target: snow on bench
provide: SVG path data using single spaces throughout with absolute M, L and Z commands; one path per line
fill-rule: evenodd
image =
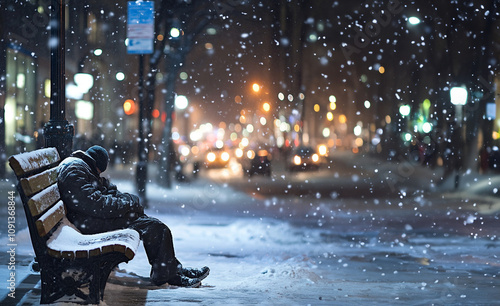
M 137 231 L 129 229 L 112 231 L 104 233 L 89 235 L 82 235 L 65 217 L 57 229 L 47 241 L 48 251 L 51 256 L 62 258 L 86 258 L 90 256 L 98 256 L 102 254 L 113 252 L 119 252 L 125 254 L 130 260 L 134 257 L 139 239 L 139 235 Z

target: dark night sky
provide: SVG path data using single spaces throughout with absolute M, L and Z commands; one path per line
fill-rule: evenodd
M 200 106 L 207 118 L 213 118 L 213 123 L 223 120 L 236 123 L 238 115 L 242 108 L 255 108 L 254 98 L 251 91 L 251 84 L 258 82 L 263 83 L 268 76 L 266 63 L 269 53 L 266 47 L 270 42 L 269 36 L 250 22 L 235 22 L 231 23 L 227 22 L 214 25 L 217 29 L 217 35 L 204 34 L 198 37 L 196 45 L 188 56 L 183 71 L 187 72 L 190 77 L 187 81 L 178 81 L 177 93 L 187 95 L 195 104 Z M 235 96 L 242 96 L 242 103 L 235 103 Z M 208 50 L 204 47 L 206 43 L 211 43 L 214 49 Z

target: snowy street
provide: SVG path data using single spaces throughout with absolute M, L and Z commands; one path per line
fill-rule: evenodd
M 406 196 L 344 198 L 336 196 L 324 197 L 316 195 L 264 195 L 241 191 L 241 181 L 246 181 L 248 186 L 271 184 L 282 175 L 278 169 L 271 178 L 257 177 L 250 179 L 234 177 L 230 179 L 231 174 L 218 173 L 215 180 L 211 178 L 215 171 L 203 173 L 199 179 L 191 182 L 176 183 L 170 191 L 152 183 L 148 185 L 149 215 L 159 218 L 171 227 L 177 256 L 185 266 L 200 267 L 207 264 L 211 269 L 211 275 L 204 280 L 201 288 L 191 289 L 150 286 L 148 278 L 150 269 L 143 247 L 129 264 L 121 264 L 108 281 L 103 302 L 107 305 L 187 305 L 191 304 L 214 305 L 254 304 L 275 305 L 343 305 L 348 303 L 378 305 L 398 304 L 425 305 L 435 304 L 494 305 L 500 298 L 498 223 L 498 211 L 486 210 L 485 197 L 470 201 L 443 193 L 414 192 Z M 26 228 L 17 233 L 18 245 L 17 250 L 18 292 L 25 292 L 22 305 L 36 305 L 40 299 L 39 278 L 28 277 L 32 251 Z M 127 170 L 123 167 L 109 172 L 121 190 L 134 192 L 132 181 L 125 179 Z M 355 160 L 358 170 L 369 177 L 384 167 L 398 167 L 390 162 L 370 170 L 370 164 Z M 352 180 L 352 171 L 338 173 L 337 179 L 349 180 L 352 186 L 363 186 Z M 324 172 L 297 174 L 297 180 L 307 177 L 319 179 Z M 6 255 L 6 237 L 2 234 L 2 263 Z M 424 172 L 414 175 L 412 181 L 425 178 Z M 7 266 L 2 266 L 1 274 L 7 277 Z M 2 297 L 8 293 L 4 285 L 1 289 Z
M 0 305 L 33 305 L 56 300 L 55 305 L 78 305 L 88 302 L 121 306 L 152 305 L 500 305 L 500 0 L 470 1 L 420 0 L 333 1 L 315 0 L 115 0 L 1 0 L 0 14 Z

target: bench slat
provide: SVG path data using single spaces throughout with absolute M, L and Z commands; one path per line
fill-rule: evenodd
M 45 212 L 49 208 L 60 199 L 60 194 L 58 189 L 58 185 L 56 183 L 41 191 L 32 197 L 27 203 L 31 213 L 34 217 L 38 216 Z
M 20 180 L 21 186 L 26 196 L 28 197 L 53 184 L 57 182 L 58 168 L 54 166 L 54 168 L 49 169 L 31 177 L 23 178 Z
M 42 215 L 35 223 L 40 236 L 42 237 L 46 236 L 55 225 L 64 217 L 66 213 L 64 205 L 62 201 L 60 201 Z
M 84 258 L 88 258 L 98 256 L 112 252 L 116 252 L 124 254 L 130 260 L 134 258 L 136 250 L 133 249 L 124 245 L 118 244 L 112 245 L 106 245 L 101 248 L 97 248 L 89 250 L 79 250 L 75 251 L 71 250 L 55 250 L 49 247 L 48 250 L 49 255 L 56 258 L 64 258 L 69 259 Z
M 129 248 L 123 245 L 115 244 L 113 247 L 113 251 L 115 252 L 119 252 L 124 254 L 128 257 L 127 258 L 131 259 L 134 257 L 135 253 Z
M 57 162 L 60 160 L 59 154 L 55 148 L 47 148 L 29 152 L 23 153 L 9 157 L 9 162 L 10 166 L 18 177 L 25 175 L 25 174 L 37 169 L 48 166 Z

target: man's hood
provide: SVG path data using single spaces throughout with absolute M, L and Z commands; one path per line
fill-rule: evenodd
M 85 152 L 81 150 L 77 150 L 71 154 L 69 158 L 65 159 L 63 162 L 64 164 L 69 163 L 70 163 L 76 159 L 80 159 L 84 161 L 89 167 L 94 174 L 99 177 L 95 160 L 89 155 Z

